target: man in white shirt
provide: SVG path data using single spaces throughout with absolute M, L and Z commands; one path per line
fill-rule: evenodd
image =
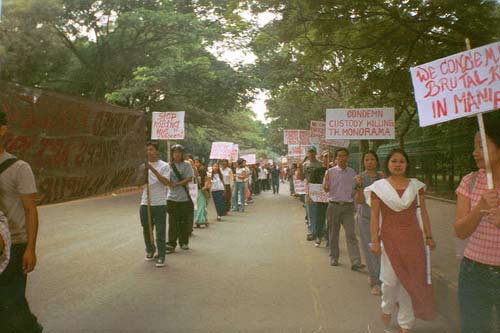
M 149 193 L 149 199 L 146 186 L 144 189 L 141 200 L 140 213 L 141 224 L 143 228 L 143 233 L 146 250 L 145 261 L 151 261 L 156 260 L 156 266 L 161 267 L 165 266 L 166 241 L 166 214 L 167 190 L 166 186 L 160 179 L 168 176 L 170 169 L 169 164 L 159 159 L 159 153 L 157 144 L 151 142 L 147 144 L 148 171 Z M 151 232 L 150 227 L 156 230 L 156 248 L 151 239 Z M 150 206 L 151 220 L 151 227 L 148 218 L 148 205 Z M 157 249 L 157 257 L 154 256 Z

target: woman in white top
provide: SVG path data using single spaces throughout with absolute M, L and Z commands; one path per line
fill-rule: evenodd
M 212 166 L 212 171 L 211 180 L 212 184 L 211 189 L 212 196 L 215 206 L 217 213 L 217 221 L 221 221 L 221 217 L 225 215 L 225 209 L 224 196 L 225 188 L 224 177 L 221 171 L 218 163 L 214 163 Z

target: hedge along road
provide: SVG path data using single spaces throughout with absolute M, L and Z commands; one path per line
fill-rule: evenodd
M 235 213 L 205 230 L 196 230 L 191 242 L 191 250 L 178 252 L 167 257 L 167 266 L 161 269 L 144 260 L 144 250 L 138 214 L 139 194 L 135 193 L 40 207 L 41 222 L 38 249 L 39 262 L 36 270 L 30 277 L 28 295 L 32 309 L 48 332 L 339 332 L 383 332 L 379 320 L 379 298 L 370 295 L 366 274 L 351 272 L 344 243 L 341 247 L 341 267 L 331 267 L 325 247 L 315 248 L 305 240 L 304 210 L 299 202 L 285 194 L 277 196 L 267 193 L 257 196 L 245 213 Z M 430 324 L 419 322 L 415 332 L 438 333 L 450 332 L 440 320 Z M 214 222 L 214 207 L 211 201 L 209 217 Z

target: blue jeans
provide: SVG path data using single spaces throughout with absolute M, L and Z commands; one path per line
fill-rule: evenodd
M 234 182 L 234 186 L 232 197 L 232 210 L 237 212 L 238 208 L 238 201 L 242 202 L 241 203 L 241 207 L 240 205 L 239 210 L 240 212 L 244 212 L 245 206 L 245 186 L 246 186 L 245 182 Z
M 361 247 L 364 254 L 367 265 L 371 283 L 371 287 L 382 284 L 380 280 L 380 273 L 381 261 L 380 256 L 377 256 L 372 253 L 370 248 L 371 238 L 371 233 L 370 218 L 364 218 L 360 216 L 361 212 L 358 212 L 358 222 L 360 237 Z
M 320 239 L 323 237 L 324 233 L 326 217 L 326 213 L 328 205 L 327 203 L 314 202 L 309 204 L 308 205 L 308 210 L 310 225 L 310 232 L 315 239 Z
M 496 271 L 490 266 L 484 265 L 464 257 L 460 267 L 458 292 L 460 315 L 461 333 L 491 333 L 495 332 L 493 326 L 494 319 L 492 311 L 496 306 L 497 325 L 500 324 L 500 267 L 496 267 Z
M 312 235 L 313 234 L 312 225 L 311 212 L 311 208 L 312 204 L 308 203 L 306 198 L 305 200 L 305 206 L 307 222 L 308 231 L 308 235 Z
M 152 228 L 156 230 L 156 247 L 158 250 L 158 256 L 164 258 L 165 256 L 166 230 L 166 214 L 167 214 L 165 204 L 160 206 L 151 206 L 151 216 Z M 148 220 L 148 211 L 146 205 L 140 205 L 140 214 L 141 224 L 143 228 L 143 232 L 144 240 L 146 248 L 146 252 L 151 253 L 155 253 L 155 247 L 151 240 L 149 229 Z

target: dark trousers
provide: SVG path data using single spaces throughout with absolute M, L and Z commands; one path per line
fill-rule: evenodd
M 348 252 L 352 265 L 361 264 L 361 256 L 358 241 L 355 233 L 354 210 L 353 204 L 349 204 L 339 205 L 331 202 L 328 206 L 327 212 L 329 228 L 329 234 L 330 256 L 334 259 L 339 259 L 340 252 L 339 245 L 339 237 L 341 226 L 344 226 Z
M 273 194 L 278 193 L 279 195 L 279 190 L 280 182 L 279 178 L 272 178 L 272 184 Z
M 42 332 L 42 328 L 38 323 L 36 317 L 32 314 L 25 296 L 27 277 L 24 273 L 22 267 L 22 259 L 26 248 L 26 244 L 16 244 L 11 246 L 11 256 L 9 264 L 4 272 L 0 276 L 0 332 L 5 333 L 23 333 Z
M 156 233 L 156 247 L 158 250 L 158 256 L 164 258 L 165 256 L 166 228 L 166 208 L 165 204 L 160 206 L 151 206 L 151 217 L 152 227 Z M 146 205 L 140 205 L 140 217 L 146 249 L 146 252 L 151 253 L 155 253 L 155 246 L 152 242 L 150 235 L 148 221 L 148 210 Z
M 224 191 L 213 191 L 212 194 L 212 196 L 217 213 L 217 216 L 220 217 L 225 215 L 224 198 Z
M 174 248 L 179 244 L 180 246 L 189 244 L 189 236 L 192 230 L 192 226 L 194 213 L 194 208 L 191 202 L 188 201 L 184 202 L 177 202 L 168 200 L 167 203 L 167 208 L 169 219 L 168 241 L 168 245 Z
M 463 258 L 460 269 L 459 278 L 458 294 L 459 302 L 461 330 L 462 333 L 489 333 L 498 332 L 494 327 L 494 321 L 493 310 L 496 306 L 496 316 L 497 326 L 500 325 L 500 272 L 499 267 L 496 267 L 496 271 L 485 265 L 478 263 L 467 258 Z
M 225 184 L 224 199 L 225 213 L 227 213 L 223 215 L 226 215 L 231 209 L 231 195 L 232 197 L 231 187 L 229 184 Z

